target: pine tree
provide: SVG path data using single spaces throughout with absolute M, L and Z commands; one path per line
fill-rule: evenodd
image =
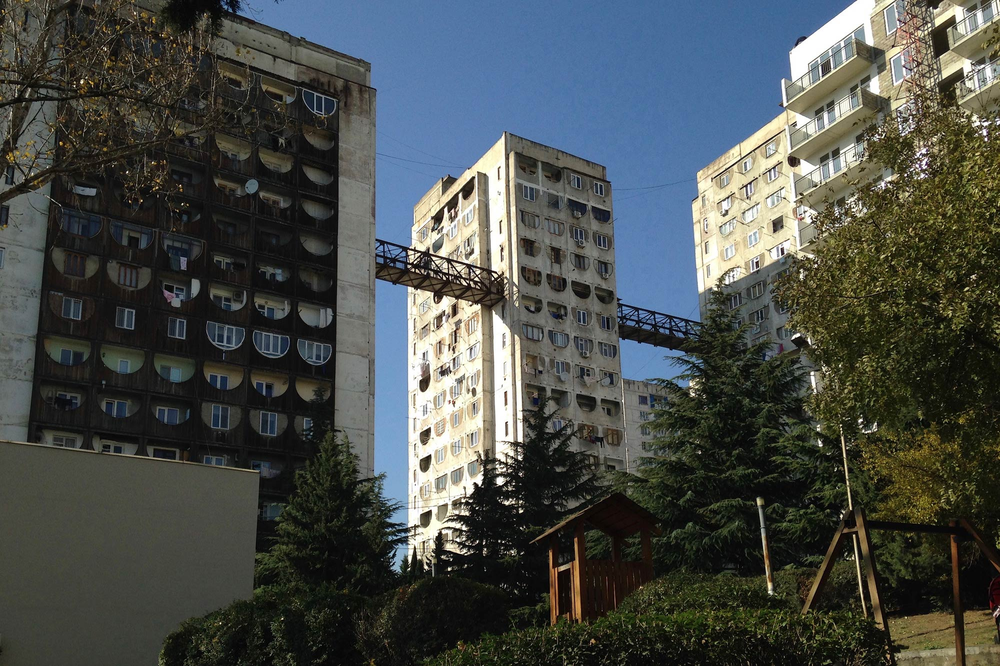
M 526 438 L 524 442 L 511 442 L 509 451 L 498 463 L 498 472 L 504 480 L 503 491 L 504 500 L 513 510 L 511 525 L 516 529 L 513 547 L 518 564 L 514 571 L 514 591 L 527 597 L 536 597 L 548 589 L 544 549 L 530 542 L 584 504 L 595 499 L 603 492 L 596 473 L 586 454 L 573 449 L 573 443 L 577 436 L 575 425 L 567 420 L 557 424 L 558 408 L 549 409 L 552 399 L 548 398 L 535 408 L 524 411 Z
M 400 574 L 400 578 L 405 582 L 409 582 L 411 575 L 410 558 L 404 555 L 401 559 L 399 572 Z
M 668 396 L 667 406 L 657 412 L 651 427 L 664 433 L 650 447 L 653 456 L 643 459 L 631 493 L 636 500 L 663 519 L 664 536 L 654 539 L 654 560 L 659 568 L 685 567 L 697 570 L 719 571 L 726 568 L 759 571 L 762 560 L 756 497 L 765 497 L 773 561 L 779 566 L 803 562 L 807 556 L 822 553 L 843 502 L 839 449 L 820 445 L 804 413 L 804 371 L 795 355 L 771 355 L 769 343 L 747 345 L 747 326 L 735 326 L 721 281 L 714 291 L 699 335 L 674 362 L 684 370 L 675 380 L 660 380 Z
M 327 434 L 317 453 L 296 476 L 294 491 L 278 519 L 275 542 L 270 551 L 259 557 L 258 579 L 262 584 L 293 583 L 315 586 L 327 583 L 336 588 L 364 594 L 378 593 L 393 586 L 396 575 L 393 565 L 395 547 L 405 541 L 405 528 L 391 519 L 398 506 L 384 497 L 382 476 L 366 479 L 359 478 L 358 461 L 348 441 Z
M 482 470 L 480 480 L 476 482 L 468 496 L 458 502 L 457 511 L 450 516 L 449 523 L 453 530 L 458 552 L 453 555 L 453 571 L 482 583 L 508 589 L 510 569 L 516 535 L 513 520 L 513 508 L 505 502 L 503 490 L 499 483 L 495 460 L 490 458 L 484 459 L 480 456 L 477 461 Z
M 447 575 L 451 562 L 451 553 L 446 549 L 444 539 L 443 532 L 438 531 L 434 539 L 433 553 L 432 555 L 434 567 L 433 570 L 435 576 Z

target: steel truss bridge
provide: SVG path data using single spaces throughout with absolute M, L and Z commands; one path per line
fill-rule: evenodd
M 489 307 L 493 307 L 507 299 L 507 281 L 502 275 L 492 270 L 432 253 L 377 239 L 375 252 L 376 278 L 382 280 Z M 686 341 L 697 337 L 699 322 L 625 304 L 619 301 L 617 315 L 620 338 L 679 351 Z

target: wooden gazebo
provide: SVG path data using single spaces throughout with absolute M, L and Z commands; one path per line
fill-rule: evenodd
M 549 566 L 551 621 L 554 625 L 561 616 L 574 622 L 587 621 L 596 619 L 617 608 L 625 597 L 652 578 L 651 534 L 661 534 L 656 517 L 619 492 L 573 515 L 536 538 L 534 542 L 547 543 L 549 548 Z M 587 560 L 585 531 L 589 527 L 596 528 L 612 538 L 612 560 Z M 642 558 L 641 562 L 627 562 L 622 560 L 623 541 L 637 533 L 641 536 Z M 572 546 L 568 553 L 560 553 L 560 538 L 571 534 Z

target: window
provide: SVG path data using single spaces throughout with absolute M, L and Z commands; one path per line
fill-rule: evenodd
M 708 233 L 710 231 L 709 220 L 707 217 L 702 219 L 702 229 L 704 233 Z
M 767 197 L 766 202 L 768 208 L 773 208 L 777 206 L 784 198 L 785 190 L 782 188 Z
M 67 297 L 63 297 L 62 304 L 62 316 L 67 319 L 78 320 L 82 319 L 82 305 L 83 303 L 81 299 Z
M 537 188 L 527 185 L 522 185 L 522 196 L 525 200 L 533 202 L 537 199 Z
M 750 298 L 757 298 L 763 295 L 764 291 L 764 281 L 760 281 L 753 284 L 750 288 Z
M 56 393 L 53 403 L 55 407 L 68 411 L 78 408 L 80 405 L 81 398 L 80 394 L 70 393 L 60 391 Z
M 472 448 L 477 446 L 479 443 L 479 430 L 471 432 L 467 435 L 468 443 L 468 447 Z
M 775 181 L 779 176 L 779 165 L 775 165 L 769 169 L 766 173 L 766 179 L 768 183 Z
M 890 63 L 893 85 L 898 84 L 910 76 L 912 69 L 912 64 L 909 49 L 906 49 L 892 58 Z
M 786 327 L 778 327 L 776 331 L 776 336 L 780 339 L 784 340 L 789 339 L 795 334 L 790 328 Z
M 582 189 L 583 185 L 583 181 L 581 176 L 572 172 L 569 176 L 569 182 L 572 187 L 576 189 Z
M 594 343 L 591 339 L 575 336 L 574 339 L 574 345 L 579 352 L 584 355 L 588 355 L 593 351 Z
M 891 35 L 899 28 L 900 20 L 905 12 L 905 0 L 897 0 L 884 10 L 885 27 L 886 35 Z
M 168 425 L 177 425 L 180 421 L 180 414 L 179 409 L 170 407 L 157 406 L 156 411 L 156 417 L 158 421 Z
M 78 441 L 76 437 L 59 435 L 53 435 L 51 441 L 53 446 L 65 448 L 77 448 Z
M 59 361 L 61 365 L 73 366 L 80 365 L 84 360 L 84 352 L 76 350 L 64 349 L 60 349 Z
M 761 255 L 758 255 L 750 259 L 749 268 L 750 272 L 755 272 L 760 270 L 761 266 Z
M 131 370 L 131 365 L 129 360 L 125 359 L 119 359 L 117 372 L 120 374 L 130 374 Z
M 587 240 L 587 234 L 586 230 L 572 225 L 571 229 L 573 238 L 576 243 L 581 246 L 585 244 Z
M 706 240 L 703 244 L 703 254 L 707 255 L 710 254 L 710 242 Z
M 605 184 L 601 182 L 595 181 L 593 184 L 593 190 L 595 194 L 602 197 L 605 196 Z
M 774 219 L 771 223 L 772 233 L 776 233 L 782 230 L 784 226 L 783 220 L 782 216 Z
M 452 455 L 460 455 L 462 448 L 462 443 L 461 439 L 457 439 L 452 442 L 451 449 Z
M 274 386 L 273 382 L 258 381 L 254 383 L 255 390 L 263 396 L 269 398 L 274 397 Z
M 751 207 L 741 213 L 741 218 L 744 223 L 748 223 L 754 220 L 758 216 L 760 209 L 760 204 L 758 203 Z
M 451 472 L 450 480 L 453 485 L 461 483 L 463 476 L 463 468 L 459 467 L 461 468 L 456 469 Z
M 721 215 L 726 215 L 732 207 L 733 200 L 733 196 L 731 194 L 719 202 L 719 207 Z
M 470 418 L 474 418 L 474 417 L 478 416 L 480 408 L 480 403 L 477 399 L 469 405 L 469 414 Z
M 728 307 L 730 311 L 734 310 L 738 308 L 742 305 L 742 298 L 741 294 L 737 293 L 729 295 L 728 300 Z
M 217 466 L 226 466 L 226 460 L 224 456 L 218 456 L 205 455 L 203 458 L 203 464 Z
M 443 475 L 436 478 L 434 483 L 435 491 L 444 491 L 447 487 L 447 475 Z
M 230 406 L 214 404 L 211 409 L 211 426 L 213 429 L 226 430 L 230 429 Z
M 4 266 L 4 265 L 6 250 L 4 247 L 0 247 L 0 268 L 1 270 Z M 0 228 L 2 228 L 2 224 L 0 224 Z
M 478 357 L 480 350 L 480 344 L 478 341 L 467 349 L 467 357 L 470 361 Z
M 730 243 L 732 244 L 727 245 L 724 249 L 723 255 L 726 260 L 733 258 L 736 254 L 736 250 L 735 243 Z
M 576 319 L 578 324 L 585 326 L 589 325 L 590 321 L 590 315 L 588 311 L 584 310 L 576 310 Z
M 750 313 L 749 320 L 753 323 L 760 323 L 764 322 L 767 318 L 767 307 L 756 310 Z
M 283 356 L 288 350 L 290 346 L 290 341 L 289 336 L 260 331 L 253 331 L 253 339 L 256 349 L 263 355 L 272 358 L 277 358 Z
M 705 278 L 711 278 L 712 272 L 710 263 L 709 265 L 705 265 Z
M 550 341 L 554 346 L 562 348 L 568 346 L 569 340 L 568 334 L 561 332 L 549 330 L 549 337 Z
M 769 157 L 773 155 L 777 152 L 777 140 L 773 140 L 767 144 L 765 148 L 765 156 Z
M 791 247 L 791 238 L 777 245 L 769 250 L 769 253 L 772 259 L 779 259 L 787 254 Z
M 461 424 L 462 416 L 462 411 L 455 411 L 451 416 L 451 427 L 456 428 Z
M 543 328 L 523 323 L 522 328 L 523 336 L 530 340 L 536 341 L 540 341 L 544 339 L 544 330 Z
M 546 217 L 546 223 L 548 231 L 554 235 L 560 236 L 563 235 L 565 229 L 565 225 L 563 222 L 547 218 Z
M 135 318 L 135 310 L 130 308 L 120 307 L 116 307 L 116 327 L 129 330 L 134 330 Z
M 726 172 L 719 177 L 719 187 L 722 188 L 727 187 L 731 180 L 731 172 Z
M 261 411 L 260 414 L 260 434 L 267 436 L 275 436 L 277 433 L 277 414 L 273 412 Z
M 168 337 L 178 339 L 186 339 L 186 320 L 178 318 L 168 318 Z
M 213 344 L 221 349 L 228 350 L 237 348 L 242 344 L 245 334 L 244 329 L 228 325 L 221 324 L 214 322 L 207 322 L 206 327 L 207 334 L 210 340 Z
M 743 198 L 749 200 L 755 192 L 756 186 L 756 179 L 754 179 L 745 184 L 742 188 Z
M 4 179 L 5 184 L 10 185 L 14 184 L 14 166 L 8 166 L 5 172 Z
M 585 270 L 589 267 L 589 258 L 585 256 L 574 253 L 571 253 L 571 261 L 573 266 L 578 269 Z
M 615 320 L 614 317 L 606 315 L 600 315 L 600 327 L 602 330 L 613 331 L 614 329 Z
M 720 225 L 719 231 L 721 235 L 725 236 L 735 230 L 737 224 L 735 220 L 730 220 Z
M 604 342 L 599 342 L 598 347 L 601 355 L 607 358 L 613 358 L 617 357 L 618 349 L 616 345 Z
M 758 229 L 748 234 L 747 239 L 747 246 L 752 247 L 759 243 L 760 239 L 760 230 Z
M 105 399 L 103 403 L 103 411 L 110 416 L 117 418 L 125 418 L 127 415 L 127 401 L 123 400 Z
M 119 265 L 118 284 L 123 287 L 134 288 L 138 288 L 138 278 L 139 272 L 137 267 L 123 265 Z
M 124 454 L 124 446 L 120 444 L 108 443 L 102 443 L 101 448 L 101 452 L 105 453 Z
M 609 277 L 612 272 L 612 264 L 604 261 L 598 260 L 596 263 L 596 269 L 599 274 L 603 277 Z
M 101 218 L 95 215 L 90 215 L 77 211 L 68 210 L 64 209 L 60 221 L 60 225 L 63 231 L 73 235 L 90 238 L 95 236 L 100 230 L 102 226 Z
M 536 229 L 540 227 L 540 219 L 538 215 L 525 211 L 520 211 L 519 214 L 521 222 L 525 227 L 532 229 Z
M 741 172 L 744 173 L 748 172 L 753 166 L 754 161 L 752 156 L 748 156 L 743 159 L 741 163 Z
M 445 393 L 446 392 L 442 391 L 435 395 L 434 400 L 434 407 L 439 408 L 443 406 L 445 402 Z
M 606 250 L 610 249 L 610 237 L 604 234 L 596 233 L 594 235 L 594 241 L 598 248 Z
M 178 460 L 179 456 L 179 451 L 175 449 L 171 449 L 158 447 L 153 447 L 151 450 L 151 457 L 159 459 L 170 460 Z
M 70 277 L 84 277 L 86 269 L 86 258 L 84 255 L 70 252 L 66 252 L 64 256 L 64 274 Z
M 302 89 L 302 99 L 308 109 L 318 116 L 328 116 L 335 112 L 337 105 L 337 99 L 308 90 Z
M 308 363 L 312 365 L 321 365 L 326 363 L 332 355 L 332 346 L 328 344 L 305 340 L 300 339 L 297 344 L 300 356 Z

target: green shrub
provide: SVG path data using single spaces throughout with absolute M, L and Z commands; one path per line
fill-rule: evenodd
M 356 645 L 354 622 L 365 603 L 355 596 L 326 589 L 311 590 L 279 588 L 261 588 L 249 600 L 239 601 L 206 616 L 187 621 L 166 639 L 159 658 L 160 666 L 315 666 L 359 666 L 363 661 Z
M 795 609 L 794 601 L 789 593 L 768 596 L 766 582 L 763 576 L 751 578 L 725 574 L 717 575 L 688 573 L 680 571 L 655 579 L 624 599 L 618 611 L 637 615 L 658 614 L 670 615 L 678 612 L 753 609 Z
M 853 562 L 843 561 L 835 564 L 822 592 L 814 606 L 815 610 L 861 611 L 856 568 Z M 800 609 L 808 596 L 815 579 L 818 570 L 809 568 L 792 568 L 775 572 L 776 593 L 794 600 L 794 608 Z
M 592 624 L 561 624 L 548 629 L 529 629 L 498 636 L 487 636 L 476 644 L 462 645 L 427 662 L 428 666 L 684 666 L 744 666 L 748 664 L 767 664 L 777 666 L 815 666 L 833 664 L 848 666 L 881 666 L 888 663 L 884 635 L 868 621 L 854 615 L 825 613 L 802 616 L 794 612 L 770 610 L 687 612 L 671 616 L 638 616 L 622 613 L 614 613 Z
M 443 576 L 423 579 L 412 585 L 403 587 L 388 595 L 388 599 L 379 612 L 368 617 L 359 629 L 361 648 L 367 663 L 373 663 L 379 666 L 408 666 L 454 646 L 459 642 L 475 640 L 485 633 L 500 633 L 509 629 L 509 602 L 506 595 L 495 588 L 457 577 Z
M 532 627 L 544 627 L 549 626 L 551 619 L 551 611 L 549 603 L 549 595 L 545 593 L 541 602 L 535 605 L 519 607 L 511 610 L 509 614 L 510 626 L 511 629 L 524 629 Z

